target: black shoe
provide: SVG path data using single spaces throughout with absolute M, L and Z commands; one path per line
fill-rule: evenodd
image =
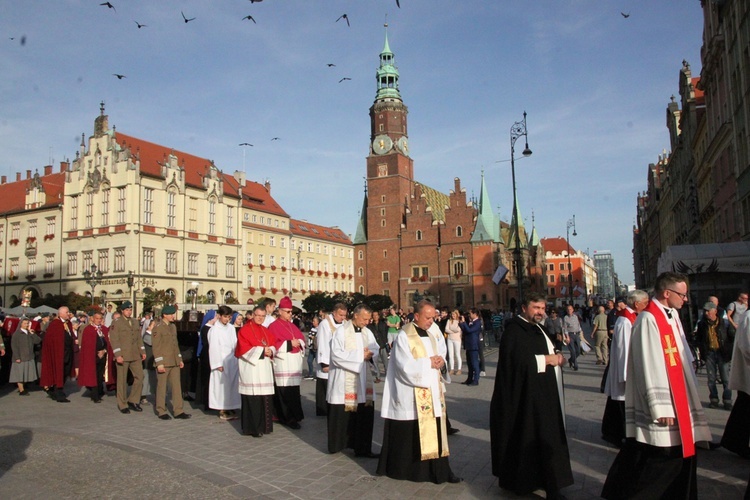
M 63 396 L 58 398 L 55 400 L 59 403 L 68 403 L 71 401 L 68 399 L 64 396 Z
M 249 434 L 251 436 L 255 438 L 259 438 L 263 436 L 263 433 L 259 433 L 261 432 L 257 433 L 253 433 Z
M 91 401 L 94 403 L 101 403 L 101 398 L 99 398 L 93 399 L 92 397 Z
M 452 474 L 449 478 L 448 481 L 450 483 L 454 484 L 463 482 L 463 478 L 456 476 Z
M 136 412 L 141 412 L 143 411 L 142 407 L 138 404 L 130 403 L 129 401 L 128 406 L 131 410 L 132 410 Z
M 168 414 L 164 414 L 157 417 L 160 419 L 163 420 L 170 420 L 172 417 Z
M 367 452 L 369 453 L 361 454 L 355 454 L 355 457 L 366 458 L 379 458 L 381 454 L 377 453 Z
M 448 435 L 452 435 L 457 433 L 461 431 L 460 430 L 456 428 L 451 428 L 446 430 Z
M 119 410 L 122 414 L 130 414 L 130 410 L 128 408 L 124 408 Z
M 195 398 L 194 398 L 187 393 L 186 393 L 184 394 L 183 395 L 183 401 L 190 402 L 194 402 L 195 400 Z
M 175 419 L 190 419 L 191 417 L 191 415 L 184 412 L 174 416 Z
M 22 396 L 28 396 L 29 394 L 28 390 L 22 390 L 24 391 L 19 391 L 19 395 Z

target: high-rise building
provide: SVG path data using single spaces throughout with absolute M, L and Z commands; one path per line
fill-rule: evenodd
M 611 299 L 615 299 L 619 286 L 617 282 L 617 277 L 615 272 L 613 256 L 609 250 L 595 250 L 593 255 L 594 263 L 598 277 L 598 285 L 594 291 L 595 295 L 604 300 Z

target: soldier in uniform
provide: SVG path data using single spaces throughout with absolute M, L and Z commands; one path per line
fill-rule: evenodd
M 122 315 L 117 319 L 113 321 L 109 336 L 112 349 L 117 365 L 117 404 L 121 413 L 128 414 L 132 410 L 138 412 L 142 411 L 140 404 L 143 379 L 143 370 L 142 363 L 146 358 L 146 353 L 140 331 L 140 326 L 136 319 L 132 317 L 133 311 L 132 303 L 126 300 L 120 308 Z M 133 374 L 133 382 L 129 398 L 127 392 L 128 371 Z
M 152 346 L 157 375 L 156 407 L 158 418 L 165 420 L 171 420 L 166 407 L 166 399 L 167 385 L 171 388 L 173 412 L 175 419 L 188 419 L 192 416 L 183 411 L 183 401 L 180 378 L 180 369 L 184 367 L 177 338 L 177 330 L 174 321 L 177 308 L 173 305 L 167 305 L 162 310 L 162 319 L 154 328 L 152 334 Z

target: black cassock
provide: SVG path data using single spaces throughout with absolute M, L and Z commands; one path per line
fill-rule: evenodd
M 554 368 L 548 365 L 544 373 L 538 373 L 535 355 L 545 355 L 549 353 L 543 330 L 519 317 L 514 317 L 508 325 L 501 339 L 497 372 L 490 410 L 490 426 L 493 475 L 499 477 L 499 486 L 523 495 L 540 488 L 555 493 L 562 488 L 573 484 L 573 480 L 557 381 Z

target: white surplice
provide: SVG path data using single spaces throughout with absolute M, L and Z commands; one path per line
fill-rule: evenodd
M 332 404 L 344 405 L 345 401 L 346 385 L 345 381 L 347 373 L 353 373 L 358 375 L 357 394 L 357 403 L 366 403 L 367 372 L 370 368 L 370 362 L 364 360 L 364 348 L 366 347 L 374 353 L 373 360 L 377 354 L 379 347 L 373 334 L 368 328 L 364 327 L 361 332 L 356 332 L 351 321 L 346 321 L 335 331 L 330 344 L 330 364 L 329 379 L 327 387 L 327 403 Z M 347 331 L 354 334 L 356 339 L 356 350 L 346 350 L 345 341 Z M 374 381 L 371 386 L 374 402 Z
M 237 343 L 237 335 L 235 327 L 231 324 L 224 325 L 217 321 L 211 328 L 207 335 L 209 346 L 209 361 L 211 370 L 209 386 L 209 407 L 218 410 L 240 409 L 241 401 L 239 390 L 239 368 L 238 361 L 234 354 Z M 218 367 L 223 367 L 223 372 L 218 371 Z
M 265 350 L 265 346 L 257 346 L 252 348 L 239 358 L 239 394 L 255 396 L 274 394 L 274 384 L 273 361 L 271 357 L 262 356 Z M 276 350 L 274 346 L 270 346 L 271 350 L 275 353 Z
M 625 395 L 627 375 L 627 360 L 629 351 L 633 325 L 627 316 L 619 316 L 615 322 L 613 335 L 609 358 L 609 367 L 607 377 L 605 384 L 605 394 L 614 400 L 625 401 Z M 635 314 L 635 311 L 628 307 L 631 312 Z
M 330 365 L 330 345 L 333 333 L 341 324 L 335 323 L 333 316 L 329 313 L 319 324 L 316 339 L 318 348 L 316 356 L 317 367 L 316 370 L 316 377 L 320 379 L 329 379 L 329 373 L 322 371 L 322 364 Z
M 381 414 L 383 418 L 402 421 L 411 420 L 417 420 L 417 415 L 414 388 L 419 387 L 431 389 L 435 417 L 442 417 L 442 408 L 440 397 L 442 378 L 439 370 L 432 368 L 430 357 L 438 355 L 445 359 L 447 348 L 444 340 L 441 335 L 436 335 L 435 330 L 431 328 L 428 332 L 429 337 L 419 337 L 425 348 L 427 356 L 422 358 L 413 358 L 407 334 L 400 329 L 393 343 L 383 395 Z M 437 352 L 433 347 L 433 340 L 437 348 Z

